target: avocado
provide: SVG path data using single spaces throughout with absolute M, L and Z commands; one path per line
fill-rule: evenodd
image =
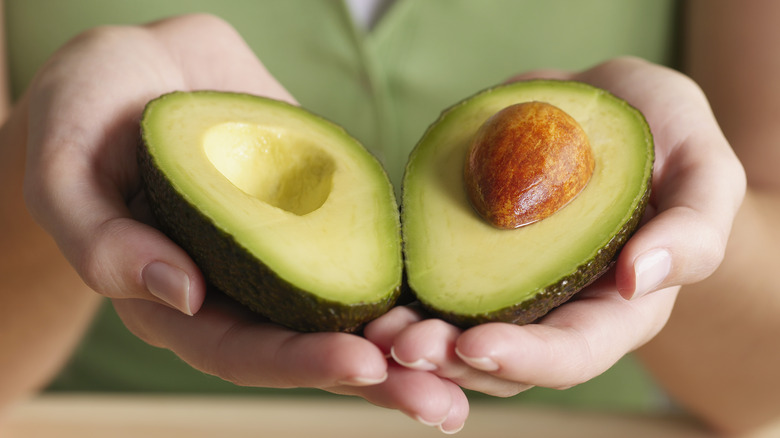
M 551 80 L 531 80 L 498 86 L 478 93 L 445 110 L 424 134 L 410 155 L 403 179 L 402 196 L 402 231 L 405 247 L 405 262 L 408 285 L 424 307 L 434 315 L 462 327 L 496 321 L 524 324 L 535 321 L 594 281 L 611 267 L 620 249 L 639 225 L 649 198 L 654 158 L 654 147 L 651 132 L 642 114 L 623 100 L 603 90 L 579 82 Z M 482 217 L 472 205 L 469 194 L 473 182 L 466 183 L 468 155 L 479 129 L 504 109 L 524 102 L 543 102 L 558 108 L 573 118 L 586 134 L 593 159 L 592 174 L 586 174 L 587 184 L 560 208 L 540 219 L 519 227 L 498 227 Z M 521 171 L 519 164 L 508 170 L 493 164 L 509 161 L 492 155 L 480 161 L 494 166 L 491 182 L 502 181 L 501 175 Z M 491 169 L 481 169 L 477 175 L 491 176 Z
M 161 229 L 194 259 L 209 284 L 273 322 L 301 331 L 355 331 L 392 307 L 400 294 L 403 266 L 398 208 L 394 190 L 382 166 L 360 143 L 335 124 L 294 105 L 248 94 L 208 91 L 168 93 L 148 103 L 142 115 L 138 162 L 148 201 Z

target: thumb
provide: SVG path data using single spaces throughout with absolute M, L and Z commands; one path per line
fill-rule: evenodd
M 63 253 L 87 285 L 98 293 L 111 298 L 138 298 L 166 304 L 186 314 L 192 315 L 198 311 L 204 299 L 206 287 L 199 269 L 184 251 L 158 230 L 134 218 L 125 204 L 97 185 L 68 190 L 47 187 L 45 177 L 40 184 L 30 184 L 27 193 L 28 206 L 38 220 L 54 237 Z M 74 187 L 66 174 L 58 178 L 60 187 Z M 82 172 L 80 180 L 86 179 Z
M 606 89 L 626 100 L 643 113 L 652 131 L 656 153 L 650 205 L 645 217 L 646 221 L 622 249 L 616 264 L 615 277 L 618 290 L 624 298 L 637 298 L 656 290 L 698 282 L 708 277 L 718 268 L 724 256 L 733 221 L 744 197 L 746 185 L 744 170 L 720 129 L 702 90 L 689 78 L 678 72 L 634 58 L 623 58 L 606 62 L 578 75 L 578 79 Z
M 205 296 L 205 282 L 198 268 L 186 253 L 157 229 L 141 221 L 139 206 L 145 205 L 136 166 L 135 150 L 138 139 L 133 117 L 125 117 L 130 122 L 115 124 L 105 133 L 96 129 L 87 129 L 75 122 L 53 130 L 51 120 L 54 109 L 30 112 L 24 191 L 27 208 L 36 221 L 54 238 L 62 252 L 86 284 L 98 293 L 111 298 L 137 298 L 166 304 L 189 315 L 198 311 Z M 63 111 L 58 113 L 68 115 L 77 111 Z M 55 104 L 44 108 L 58 108 Z M 25 97 L 24 106 L 29 103 Z
M 646 218 L 650 217 L 626 244 L 618 258 L 616 268 L 617 289 L 625 299 L 636 299 L 648 293 L 668 287 L 695 283 L 708 277 L 717 269 L 724 257 L 732 223 L 744 194 L 744 173 L 728 149 L 723 148 L 720 152 L 710 149 L 706 163 L 702 163 L 700 151 L 699 158 L 693 157 L 696 149 L 683 147 L 674 160 L 667 160 L 667 169 L 654 186 L 654 205 L 649 206 Z

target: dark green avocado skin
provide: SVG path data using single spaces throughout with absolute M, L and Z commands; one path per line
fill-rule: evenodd
M 394 304 L 400 293 L 400 285 L 381 301 L 349 305 L 321 298 L 298 288 L 278 276 L 265 265 L 254 257 L 231 236 L 218 228 L 175 190 L 149 154 L 142 139 L 138 148 L 138 162 L 146 197 L 160 229 L 170 238 L 185 250 L 199 267 L 210 285 L 269 320 L 297 331 L 309 332 L 322 331 L 357 332 L 368 322 L 387 312 Z
M 536 293 L 534 297 L 517 305 L 486 313 L 475 314 L 457 313 L 442 311 L 427 305 L 423 300 L 421 303 L 428 313 L 462 328 L 469 328 L 480 324 L 492 322 L 504 322 L 522 325 L 535 322 L 557 307 L 573 298 L 580 291 L 597 280 L 613 266 L 620 250 L 638 228 L 646 209 L 650 194 L 649 184 L 637 209 L 619 232 L 598 252 L 596 256 L 586 263 L 577 267 L 573 273 L 563 278 L 558 283 Z

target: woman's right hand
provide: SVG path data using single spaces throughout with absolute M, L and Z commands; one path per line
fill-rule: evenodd
M 152 345 L 169 349 L 195 368 L 241 385 L 272 387 L 311 387 L 361 396 L 377 405 L 398 409 L 416 419 L 451 431 L 462 426 L 469 408 L 461 388 L 432 374 L 389 365 L 382 351 L 363 337 L 341 333 L 300 334 L 257 319 L 235 305 L 208 294 L 203 276 L 188 255 L 152 225 L 136 165 L 139 119 L 146 101 L 173 90 L 210 89 L 251 93 L 293 102 L 292 98 L 268 72 L 236 32 L 224 22 L 211 16 L 193 15 L 165 20 L 142 27 L 105 27 L 86 32 L 59 50 L 37 74 L 23 102 L 29 106 L 29 132 L 24 194 L 33 217 L 51 234 L 68 260 L 88 286 L 101 295 L 112 298 L 117 311 L 129 330 Z

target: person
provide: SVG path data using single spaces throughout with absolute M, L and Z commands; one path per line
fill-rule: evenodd
M 567 2 L 567 18 L 539 19 L 555 10 L 536 2 L 395 2 L 383 22 L 362 42 L 339 2 L 309 2 L 305 17 L 298 2 L 280 2 L 255 15 L 181 15 L 187 8 L 175 9 L 176 16 L 142 25 L 96 27 L 83 32 L 36 64 L 28 60 L 36 53 L 13 46 L 36 41 L 8 38 L 10 78 L 16 92 L 0 134 L 2 284 L 0 288 L 1 406 L 46 386 L 78 345 L 104 297 L 108 297 L 127 328 L 146 343 L 169 350 L 194 368 L 241 386 L 317 388 L 363 398 L 449 432 L 460 430 L 469 414 L 465 389 L 497 396 L 513 396 L 533 386 L 565 388 L 593 379 L 633 350 L 675 400 L 715 430 L 727 433 L 751 431 L 775 419 L 780 398 L 774 373 L 779 358 L 773 340 L 780 329 L 775 317 L 777 286 L 768 278 L 780 259 L 775 229 L 780 182 L 772 166 L 780 160 L 772 143 L 778 99 L 774 79 L 780 67 L 769 46 L 778 32 L 772 20 L 780 5 L 770 0 L 685 2 L 682 73 L 658 64 L 673 62 L 668 26 L 653 26 L 674 16 L 672 2 Z M 366 326 L 364 337 L 340 333 L 299 334 L 255 319 L 210 294 L 197 267 L 184 252 L 153 227 L 134 163 L 138 116 L 147 100 L 174 89 L 212 89 L 248 92 L 301 104 L 342 123 L 381 158 L 396 179 L 408 149 L 437 111 L 491 83 L 542 76 L 579 80 L 607 89 L 642 110 L 652 128 L 657 152 L 650 212 L 605 279 L 532 325 L 487 324 L 463 331 L 408 307 L 398 307 Z M 5 1 L 9 36 L 35 32 L 37 24 L 14 19 L 41 9 L 35 2 Z M 138 16 L 151 2 L 134 2 L 132 7 L 81 0 L 49 7 L 93 11 L 115 8 L 113 17 Z M 249 2 L 222 2 L 220 7 L 249 8 Z M 66 27 L 69 14 L 53 14 Z M 524 15 L 528 29 L 513 26 Z M 57 27 L 43 27 L 54 41 Z M 516 59 L 537 52 L 532 63 Z M 172 12 L 158 6 L 156 18 Z

